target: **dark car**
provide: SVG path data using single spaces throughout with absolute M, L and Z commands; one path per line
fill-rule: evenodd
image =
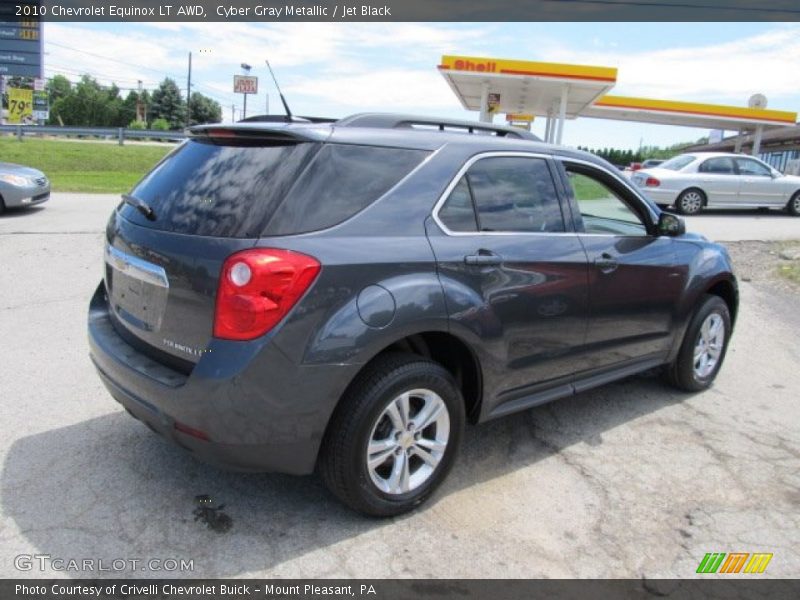
M 641 170 L 652 168 L 656 167 L 662 164 L 665 160 L 657 159 L 646 159 L 641 164 Z
M 233 469 L 308 474 L 317 468 L 333 493 L 354 509 L 372 515 L 395 515 L 418 505 L 439 485 L 452 466 L 466 422 L 480 423 L 660 366 L 671 383 L 687 391 L 710 387 L 723 361 L 737 310 L 737 286 L 727 251 L 697 235 L 686 234 L 680 217 L 662 212 L 610 164 L 587 153 L 542 143 L 526 131 L 496 126 L 369 113 L 330 123 L 245 123 L 199 127 L 140 182 L 111 215 L 105 239 L 106 273 L 89 305 L 89 335 L 92 360 L 112 396 L 147 426 L 203 459 Z

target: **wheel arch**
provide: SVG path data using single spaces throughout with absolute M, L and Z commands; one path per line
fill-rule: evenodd
M 735 324 L 738 308 L 738 291 L 736 285 L 729 279 L 721 279 L 711 284 L 705 291 L 705 294 L 714 295 L 720 297 L 727 305 L 730 315 L 732 325 Z
M 406 335 L 387 343 L 364 362 L 355 374 L 338 399 L 327 424 L 325 434 L 333 420 L 333 416 L 361 374 L 377 360 L 389 353 L 400 352 L 413 354 L 435 361 L 451 373 L 462 394 L 465 404 L 465 410 L 468 420 L 473 423 L 477 422 L 480 411 L 483 384 L 481 367 L 478 357 L 465 341 L 448 331 L 426 330 Z

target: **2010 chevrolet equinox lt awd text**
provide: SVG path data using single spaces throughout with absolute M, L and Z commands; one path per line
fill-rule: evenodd
M 662 212 L 606 162 L 586 153 L 539 142 L 531 133 L 502 126 L 364 113 L 334 122 L 255 122 L 197 127 L 128 194 L 110 217 L 105 238 L 105 275 L 90 303 L 88 326 L 92 361 L 109 392 L 137 419 L 202 459 L 233 469 L 308 474 L 318 469 L 331 491 L 349 506 L 368 515 L 396 515 L 423 502 L 443 480 L 453 464 L 466 422 L 486 421 L 657 367 L 680 389 L 694 391 L 710 387 L 723 361 L 737 311 L 738 291 L 729 256 L 723 248 L 685 230 L 680 217 Z

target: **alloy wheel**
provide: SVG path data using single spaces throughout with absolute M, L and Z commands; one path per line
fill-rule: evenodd
M 725 342 L 725 325 L 722 316 L 715 312 L 708 315 L 701 325 L 695 345 L 693 357 L 693 369 L 695 377 L 699 379 L 705 379 L 713 372 L 720 358 Z
M 688 214 L 693 214 L 698 212 L 701 210 L 703 203 L 703 198 L 699 192 L 691 191 L 684 194 L 681 199 L 681 207 L 683 211 Z
M 427 389 L 413 389 L 392 399 L 380 414 L 373 426 L 366 452 L 366 464 L 371 479 L 377 488 L 386 494 L 395 495 L 405 494 L 424 484 L 432 475 L 444 456 L 450 435 L 450 416 L 444 400 L 436 393 Z

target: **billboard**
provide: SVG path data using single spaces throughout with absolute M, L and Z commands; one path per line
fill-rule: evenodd
M 251 94 L 258 94 L 258 78 L 254 76 L 234 75 L 234 93 Z
M 0 76 L 9 77 L 19 76 L 26 77 L 43 77 L 41 24 L 38 19 L 14 20 L 13 7 L 18 4 L 38 5 L 37 1 L 23 0 L 19 2 L 0 5 Z

